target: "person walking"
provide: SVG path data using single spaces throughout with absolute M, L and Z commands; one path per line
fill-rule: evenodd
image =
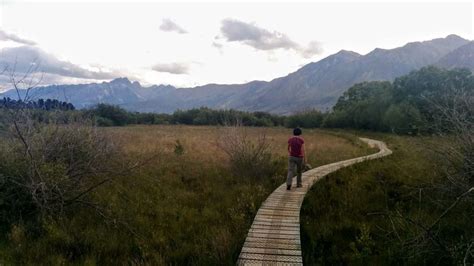
M 289 138 L 288 143 L 288 150 L 289 154 L 288 165 L 287 186 L 287 190 L 291 190 L 292 179 L 295 173 L 295 169 L 296 167 L 297 183 L 297 187 L 302 187 L 302 169 L 306 159 L 305 157 L 304 144 L 304 139 L 301 137 L 302 131 L 300 128 L 295 128 L 293 131 L 293 136 Z

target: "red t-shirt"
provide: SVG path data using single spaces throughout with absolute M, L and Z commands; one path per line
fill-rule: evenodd
M 298 157 L 302 158 L 303 156 L 303 151 L 302 146 L 304 143 L 304 139 L 298 136 L 294 136 L 290 138 L 289 137 L 288 143 L 290 147 L 290 151 L 289 155 L 294 157 Z

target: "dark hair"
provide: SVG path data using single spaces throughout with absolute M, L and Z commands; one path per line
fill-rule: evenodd
M 294 128 L 293 133 L 293 135 L 298 136 L 302 134 L 302 130 L 299 128 Z

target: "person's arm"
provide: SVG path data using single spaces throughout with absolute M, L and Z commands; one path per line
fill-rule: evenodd
M 287 146 L 288 154 L 291 154 L 291 146 L 289 142 L 288 144 L 288 148 Z
M 305 150 L 304 145 L 305 147 L 304 142 L 301 147 L 303 156 L 303 163 L 306 164 L 306 157 Z

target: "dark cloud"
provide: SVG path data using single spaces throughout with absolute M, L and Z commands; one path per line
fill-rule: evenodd
M 185 63 L 160 63 L 153 66 L 152 65 L 152 70 L 159 72 L 164 72 L 174 74 L 188 74 L 189 72 L 189 65 Z
M 169 19 L 163 19 L 162 22 L 161 26 L 160 24 L 160 29 L 163 31 L 172 32 L 176 32 L 182 34 L 184 34 L 188 32 L 171 20 Z
M 304 47 L 290 39 L 286 34 L 275 31 L 272 31 L 259 27 L 254 23 L 248 23 L 232 19 L 223 19 L 221 27 L 221 32 L 225 40 L 229 42 L 240 42 L 259 50 L 271 50 L 280 49 L 293 50 L 305 57 L 310 57 L 321 52 L 321 46 L 316 42 L 311 42 L 308 47 Z
M 8 67 L 9 71 L 14 71 L 17 75 L 23 73 L 33 70 L 44 73 L 46 75 L 51 74 L 64 77 L 101 80 L 112 79 L 120 75 L 120 73 L 96 71 L 91 71 L 66 61 L 59 60 L 53 55 L 47 53 L 37 47 L 27 46 L 22 46 L 3 49 L 0 58 L 0 67 Z
M 30 45 L 36 45 L 36 43 L 35 42 L 30 40 L 24 39 L 14 34 L 7 33 L 4 31 L 0 29 L 0 40 L 5 41 L 12 41 L 23 44 Z

